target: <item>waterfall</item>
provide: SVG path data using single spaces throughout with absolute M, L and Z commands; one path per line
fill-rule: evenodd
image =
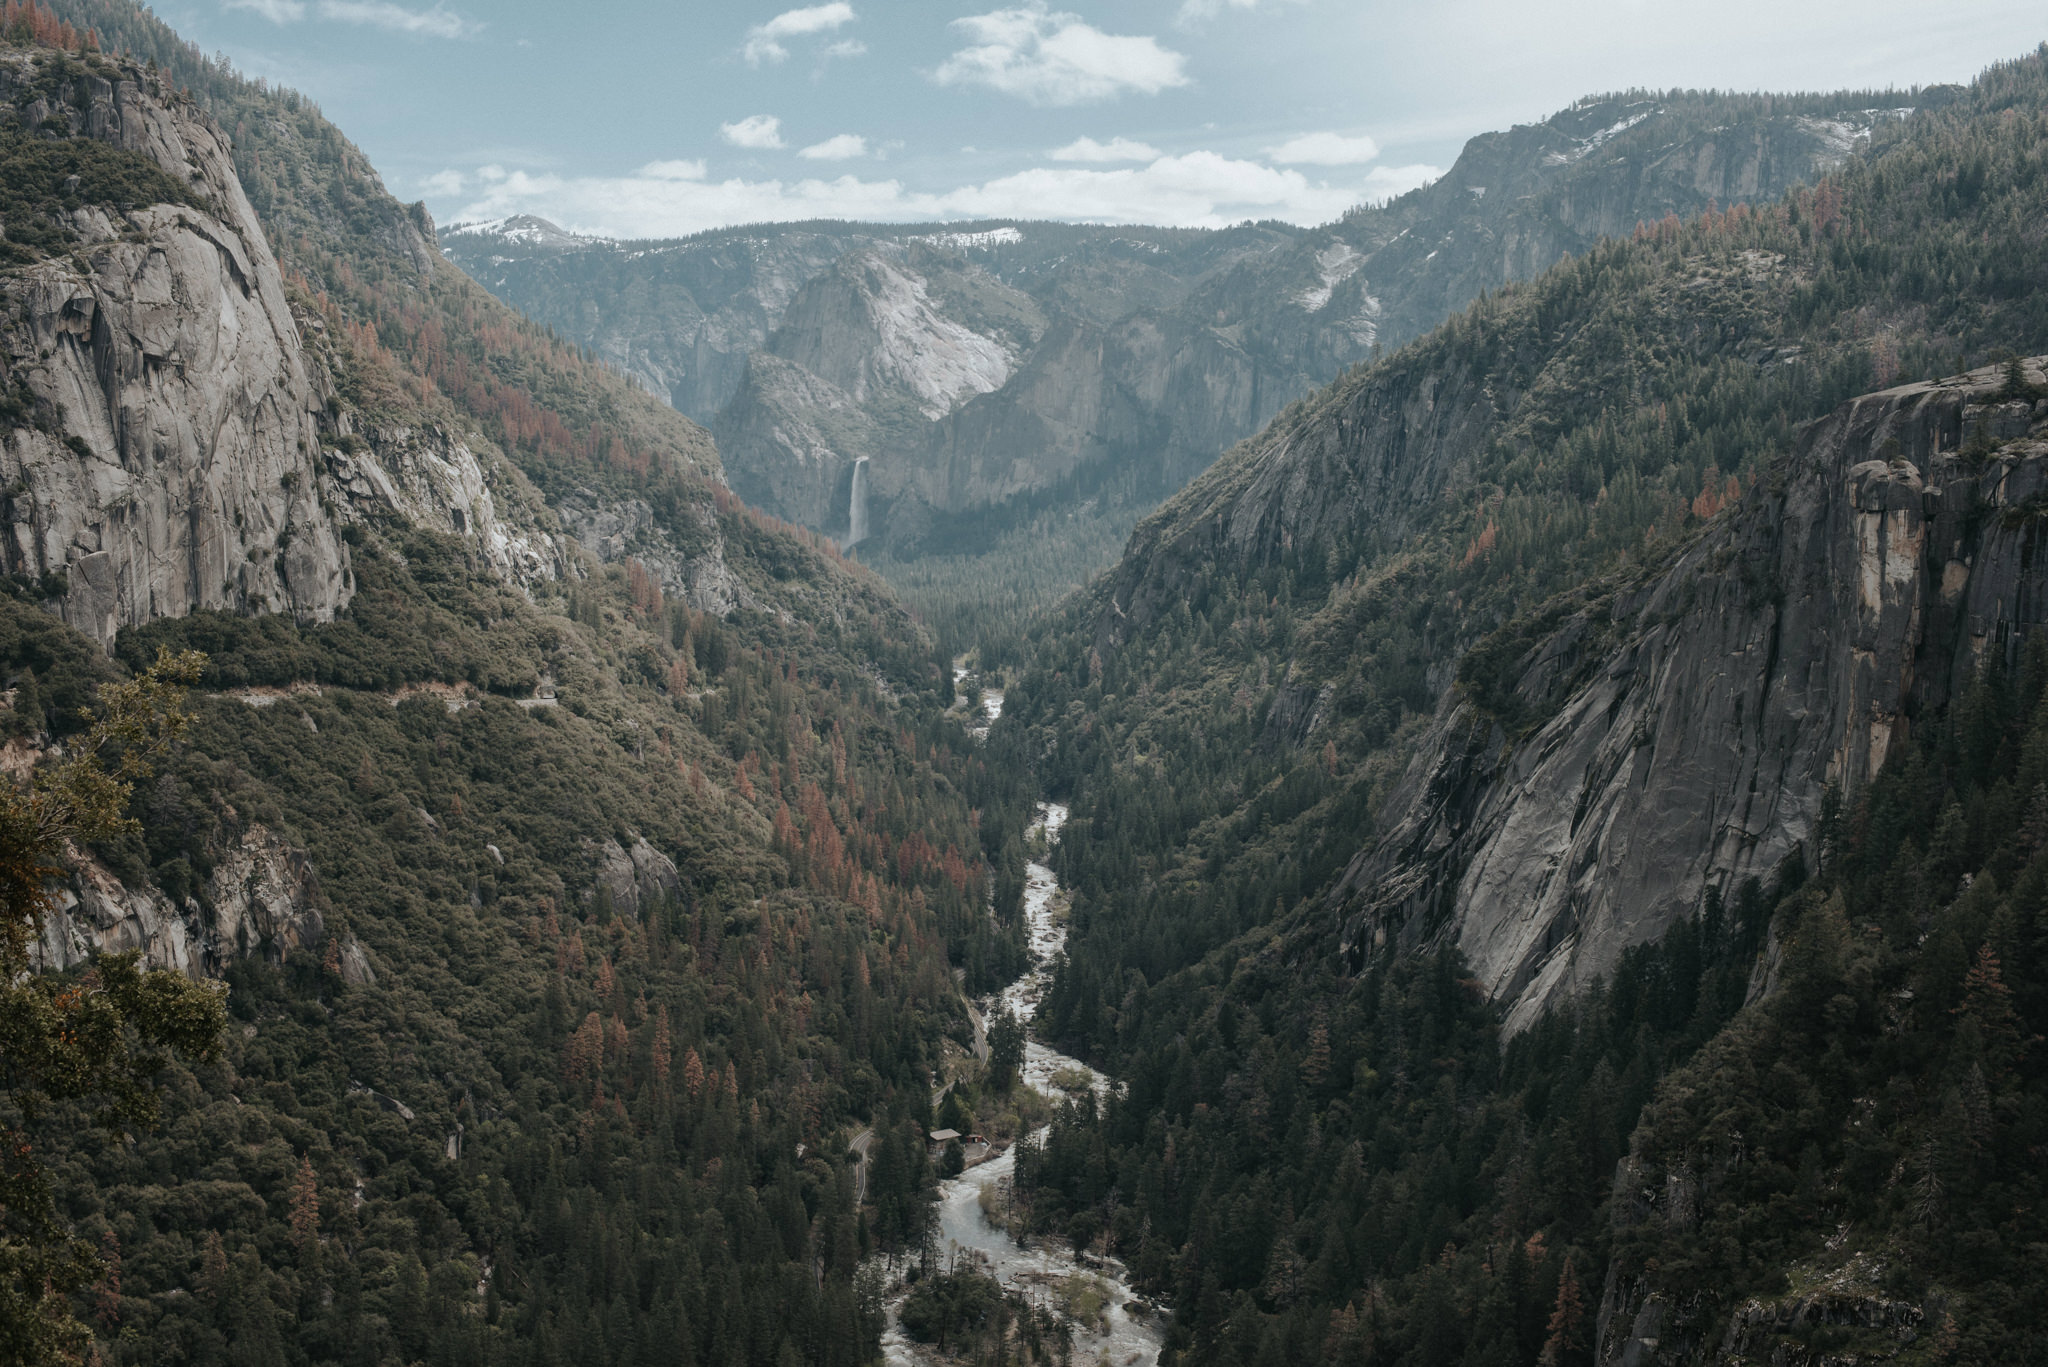
M 850 499 L 849 533 L 841 549 L 849 549 L 867 538 L 867 474 L 868 458 L 863 456 L 856 459 L 853 468 Z

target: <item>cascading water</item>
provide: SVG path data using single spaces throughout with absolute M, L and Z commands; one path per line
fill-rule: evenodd
M 841 549 L 849 549 L 866 539 L 868 534 L 867 515 L 867 477 L 868 457 L 859 457 L 854 462 L 851 485 L 849 521 L 849 532 Z

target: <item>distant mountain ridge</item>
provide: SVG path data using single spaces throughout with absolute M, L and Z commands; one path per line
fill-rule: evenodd
M 716 432 L 733 487 L 777 515 L 844 537 L 854 462 L 870 460 L 873 532 L 898 556 L 972 541 L 969 530 L 1008 505 L 1071 506 L 1092 497 L 1140 510 L 1170 493 L 1285 406 L 1373 355 L 1423 333 L 1482 293 L 1664 217 L 1771 198 L 1826 171 L 1904 107 L 1951 97 L 1937 92 L 1786 97 L 1643 93 L 1588 99 L 1542 121 L 1472 139 L 1452 169 L 1432 185 L 1313 230 L 1269 222 L 1208 231 L 1007 221 L 889 226 L 825 222 L 735 228 L 667 242 L 618 242 L 575 235 L 531 214 L 443 231 L 441 248 L 507 302 L 572 338 Z M 892 352 L 920 357 L 918 365 L 848 383 L 861 357 Z M 965 350 L 979 353 L 972 380 L 949 382 Z

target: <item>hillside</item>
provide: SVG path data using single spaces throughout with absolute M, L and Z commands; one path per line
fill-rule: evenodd
M 915 1241 L 923 1223 L 928 1072 L 972 1038 L 954 968 L 975 988 L 1014 970 L 1023 793 L 963 735 L 935 645 L 872 574 L 732 498 L 704 431 L 503 306 L 430 250 L 432 224 L 389 198 L 359 154 L 305 102 L 210 65 L 141 9 L 90 0 L 11 18 L 0 60 L 9 176 L 6 355 L 9 564 L 0 622 L 9 772 L 23 774 L 78 730 L 94 685 L 176 643 L 208 654 L 189 738 L 133 804 L 141 831 L 79 852 L 43 934 L 42 966 L 90 985 L 93 955 L 135 949 L 150 963 L 226 979 L 233 1024 L 219 1061 L 166 1067 L 163 1124 L 120 1142 L 63 1108 L 36 1129 L 63 1217 L 110 1270 L 78 1305 L 104 1361 L 866 1361 L 882 1328 L 862 1258 Z M 859 1205 L 849 1135 L 877 1133 Z
M 1375 354 L 1421 335 L 1483 293 L 1667 216 L 1774 199 L 1828 170 L 1913 101 L 1940 103 L 1941 91 L 1906 97 L 1863 92 L 1795 98 L 1642 93 L 1588 100 L 1537 123 L 1474 139 L 1449 173 L 1431 186 L 1311 231 L 1273 222 L 1208 232 L 1016 222 L 897 226 L 815 223 L 728 230 L 666 243 L 581 239 L 537 218 L 464 226 L 441 236 L 442 248 L 503 299 L 575 340 L 716 431 L 735 490 L 761 508 L 844 540 L 849 534 L 854 466 L 867 460 L 869 561 L 930 608 L 957 607 L 1022 575 L 1040 585 L 1028 607 L 1094 569 L 1132 521 L 1282 409 Z M 1049 539 L 1058 548 L 1044 566 L 1031 553 Z
M 1981 1054 L 1972 1011 L 2028 1038 L 2040 971 L 2026 899 L 2002 900 L 2029 866 L 2023 749 L 2035 709 L 2040 362 L 1998 360 L 2048 349 L 2038 235 L 2048 59 L 2037 53 L 1890 125 L 1813 190 L 1655 225 L 1481 299 L 1441 328 L 1287 411 L 1138 526 L 1122 562 L 1035 632 L 1001 722 L 1073 811 L 1055 861 L 1075 898 L 1066 961 L 1039 1017 L 1051 1037 L 1132 1081 L 1129 1098 L 1056 1127 L 1031 1204 L 1048 1229 L 1094 1200 L 1126 1222 L 1111 1243 L 1173 1305 L 1182 1360 L 1588 1361 L 1887 1360 L 2023 1360 L 2040 1350 L 2017 1252 L 2035 1237 L 2013 1157 L 2034 1139 L 2039 1066 Z

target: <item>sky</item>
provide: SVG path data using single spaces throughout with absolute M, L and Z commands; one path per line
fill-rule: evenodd
M 1011 5 L 1001 0 L 826 0 L 813 4 L 651 0 L 158 0 L 155 12 L 206 51 L 224 53 L 246 74 L 298 88 L 365 151 L 401 199 L 423 199 L 440 224 L 534 213 L 573 230 L 626 238 L 671 237 L 731 224 L 813 218 L 912 221 L 1015 217 L 1213 227 L 1265 217 L 1312 225 L 1426 182 L 1450 165 L 1469 136 L 1542 118 L 1587 94 L 1631 88 L 1711 87 L 1740 90 L 1884 89 L 1962 80 L 2048 40 L 2048 10 L 2036 0 L 1576 0 L 1408 0 L 1096 0 Z

